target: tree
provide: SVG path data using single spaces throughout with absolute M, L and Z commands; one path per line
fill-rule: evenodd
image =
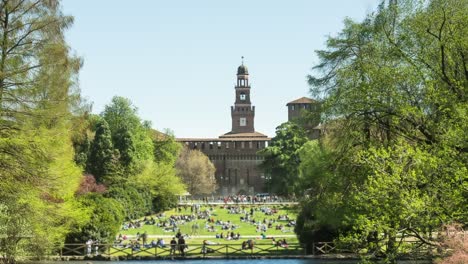
M 207 194 L 211 194 L 215 191 L 217 187 L 216 180 L 214 175 L 215 171 L 215 167 L 208 158 L 208 157 L 201 152 L 197 150 L 192 150 L 184 148 L 176 162 L 176 166 L 177 172 L 180 176 L 186 185 L 188 190 L 191 195 Z
M 129 220 L 136 219 L 151 213 L 154 211 L 152 201 L 153 197 L 147 188 L 140 188 L 129 182 L 124 185 L 120 186 L 113 185 L 105 195 L 107 197 L 112 198 L 119 202 L 122 205 L 124 214 L 125 220 Z
M 99 243 L 112 243 L 120 229 L 122 223 L 124 219 L 123 208 L 119 202 L 111 198 L 107 198 L 95 193 L 89 193 L 80 197 L 79 200 L 83 207 L 86 207 L 91 213 L 91 218 L 85 223 L 83 223 L 73 229 L 76 230 L 67 235 L 66 242 L 69 243 L 83 243 L 90 239 L 99 241 Z
M 97 182 L 102 183 L 105 176 L 110 176 L 114 172 L 115 162 L 115 154 L 111 137 L 111 132 L 107 123 L 105 120 L 100 120 L 96 127 L 95 137 L 91 145 L 87 169 L 96 179 Z
M 120 152 L 121 158 L 125 159 L 125 163 L 129 163 L 124 167 L 128 174 L 136 174 L 141 172 L 143 168 L 143 164 L 147 161 L 153 160 L 153 153 L 154 149 L 150 135 L 149 122 L 143 123 L 137 114 L 137 108 L 133 106 L 133 105 L 129 99 L 123 97 L 115 96 L 109 105 L 106 105 L 105 110 L 100 114 L 106 120 L 109 125 L 112 137 L 112 141 L 114 145 Z
M 115 147 L 119 152 L 120 155 L 119 160 L 121 165 L 126 169 L 127 173 L 132 173 L 133 169 L 132 167 L 135 162 L 135 153 L 136 149 L 135 144 L 130 131 L 131 131 L 129 127 L 125 125 L 120 128 L 116 131 L 116 135 L 114 137 Z
M 364 248 L 394 262 L 405 239 L 410 238 L 426 244 L 437 245 L 432 233 L 444 223 L 453 221 L 467 223 L 468 219 L 465 212 L 467 193 L 466 189 L 468 156 L 467 151 L 467 100 L 468 74 L 466 65 L 468 10 L 468 1 L 416 0 L 383 1 L 378 10 L 359 23 L 346 19 L 344 29 L 335 37 L 330 37 L 327 42 L 327 49 L 317 52 L 321 62 L 314 68 L 317 74 L 309 77 L 313 94 L 323 97 L 322 109 L 325 113 L 326 149 L 330 162 L 323 171 L 321 155 L 310 155 L 310 162 L 300 170 L 311 171 L 302 175 L 310 179 L 308 185 L 315 190 L 320 190 L 327 199 L 326 206 L 345 208 L 340 219 L 342 227 L 353 227 L 340 229 L 340 241 L 357 248 Z M 313 197 L 304 206 L 305 220 L 314 220 L 319 214 L 315 213 L 324 203 L 315 203 Z
M 293 122 L 286 122 L 276 128 L 276 135 L 271 141 L 268 147 L 258 153 L 264 156 L 264 160 L 262 166 L 265 170 L 265 172 L 271 175 L 271 181 L 267 184 L 270 184 L 274 193 L 285 195 L 301 194 L 302 189 L 300 188 L 298 167 L 300 163 L 299 150 L 308 140 L 305 130 L 300 126 Z
M 105 186 L 102 184 L 98 184 L 95 179 L 93 175 L 84 175 L 82 178 L 79 188 L 76 192 L 75 194 L 78 195 L 83 195 L 91 192 L 98 193 L 104 193 L 107 191 Z
M 156 162 L 161 163 L 175 164 L 175 160 L 176 161 L 182 148 L 181 144 L 175 141 L 175 136 L 174 138 L 173 132 L 169 131 L 162 133 L 158 131 L 153 131 L 152 137 L 154 148 L 154 158 Z
M 151 194 L 153 205 L 153 209 L 157 212 L 171 208 L 176 205 L 177 197 L 185 193 L 185 187 L 180 177 L 178 177 L 173 164 L 149 162 L 144 167 L 143 172 L 132 177 L 131 179 L 137 188 L 148 190 Z
M 18 251 L 25 251 L 29 254 L 41 255 L 51 250 L 55 244 L 61 242 L 71 226 L 87 218 L 86 212 L 76 202 L 73 195 L 79 184 L 81 173 L 73 161 L 74 152 L 71 145 L 71 118 L 73 111 L 79 111 L 81 103 L 75 80 L 81 64 L 81 59 L 69 55 L 69 48 L 65 43 L 63 31 L 71 25 L 73 18 L 62 15 L 58 1 L 23 1 L 5 0 L 0 3 L 0 128 L 0 165 L 1 171 L 0 190 L 0 209 L 2 213 L 0 220 L 0 247 L 1 261 L 7 263 L 14 262 Z

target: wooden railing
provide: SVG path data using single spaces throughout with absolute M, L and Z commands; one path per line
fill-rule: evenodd
M 337 251 L 335 244 L 332 242 L 314 242 L 316 243 L 312 243 L 312 254 L 314 255 L 327 254 L 336 253 Z
M 353 249 L 350 247 L 343 246 L 339 247 L 333 242 L 316 242 L 311 244 L 311 254 L 314 255 L 330 254 L 341 253 L 348 253 L 361 254 L 374 255 L 379 252 L 383 252 L 385 250 L 379 247 L 372 250 L 361 251 L 360 249 Z M 398 256 L 424 256 L 429 254 L 434 253 L 435 248 L 423 243 L 416 241 L 406 241 L 400 245 Z
M 195 244 L 187 244 L 187 246 L 182 252 L 178 246 L 173 250 L 169 244 L 165 247 L 149 247 L 133 248 L 129 246 L 125 246 L 109 244 L 94 244 L 90 247 L 85 244 L 65 244 L 61 249 L 59 253 L 61 257 L 69 257 L 73 256 L 86 257 L 117 257 L 121 256 L 133 258 L 138 257 L 169 258 L 172 257 L 204 257 L 215 256 L 228 258 L 238 256 L 269 256 L 273 255 L 296 256 L 301 256 L 306 254 L 305 248 L 303 244 L 294 243 L 286 246 L 263 244 L 254 245 L 243 249 L 239 244 L 215 244 L 211 245 Z
M 372 255 L 372 252 L 361 252 L 353 250 L 349 248 L 338 248 L 336 244 L 332 242 L 314 242 L 311 246 L 308 253 L 304 244 L 294 243 L 284 246 L 269 244 L 255 244 L 249 247 L 245 248 L 238 244 L 215 244 L 211 245 L 195 244 L 188 244 L 182 253 L 178 245 L 172 250 L 170 245 L 163 247 L 149 247 L 133 248 L 129 245 L 101 244 L 93 244 L 90 249 L 87 244 L 66 244 L 60 249 L 59 253 L 60 257 L 80 256 L 81 257 L 93 257 L 100 256 L 105 258 L 122 257 L 132 258 L 137 257 L 167 258 L 174 257 L 201 257 L 203 258 L 211 256 L 224 257 L 228 258 L 232 257 L 247 256 L 251 257 L 258 256 L 303 256 L 308 254 L 317 255 L 341 253 L 368 254 Z M 434 251 L 434 249 L 424 244 L 413 242 L 405 242 L 405 245 L 400 248 L 399 256 L 409 256 L 426 255 Z

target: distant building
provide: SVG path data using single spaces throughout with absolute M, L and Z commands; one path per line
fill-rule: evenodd
M 218 193 L 223 195 L 238 194 L 253 194 L 266 191 L 266 178 L 264 172 L 259 166 L 263 160 L 262 156 L 257 155 L 258 151 L 267 147 L 270 140 L 266 135 L 255 131 L 254 127 L 255 109 L 251 102 L 249 75 L 247 67 L 242 63 L 237 70 L 237 83 L 235 86 L 235 99 L 234 106 L 231 106 L 231 112 L 232 126 L 231 131 L 216 138 L 181 138 L 177 139 L 191 149 L 198 149 L 208 156 L 216 168 L 215 176 L 219 186 Z
M 302 125 L 308 133 L 310 139 L 316 139 L 320 137 L 320 132 L 318 115 L 316 116 L 318 121 L 311 121 L 311 119 L 304 119 L 305 115 L 309 113 L 320 113 L 320 104 L 318 101 L 305 97 L 300 98 L 287 103 L 288 111 L 288 122 L 296 122 Z

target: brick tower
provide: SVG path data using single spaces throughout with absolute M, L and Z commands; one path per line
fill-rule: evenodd
M 224 195 L 237 194 L 253 194 L 267 191 L 267 178 L 265 173 L 260 166 L 263 160 L 263 156 L 256 154 L 261 150 L 268 146 L 270 139 L 265 135 L 255 131 L 254 126 L 255 107 L 251 103 L 250 93 L 251 89 L 249 82 L 249 75 L 247 67 L 242 63 L 237 70 L 237 82 L 235 86 L 235 102 L 231 109 L 232 126 L 231 131 L 216 138 L 180 138 L 176 140 L 184 143 L 190 149 L 196 149 L 201 151 L 208 156 L 216 168 L 215 176 L 219 187 L 217 193 Z
M 235 134 L 238 133 L 251 133 L 255 132 L 254 125 L 255 107 L 251 105 L 250 96 L 249 74 L 246 66 L 242 61 L 242 65 L 239 66 L 237 70 L 237 83 L 235 87 L 235 101 L 234 106 L 231 106 L 232 128 L 231 133 Z

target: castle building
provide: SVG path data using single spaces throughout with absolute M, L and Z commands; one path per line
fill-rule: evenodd
M 312 112 L 319 113 L 320 111 L 320 104 L 318 101 L 305 97 L 300 98 L 287 103 L 288 111 L 288 122 L 296 122 L 303 126 L 307 132 L 310 139 L 318 139 L 320 136 L 320 127 L 318 118 L 316 122 L 311 122 L 309 118 L 307 121 L 302 118 L 307 114 Z
M 231 114 L 232 126 L 231 131 L 216 138 L 178 138 L 177 141 L 181 142 L 191 149 L 197 149 L 207 155 L 216 168 L 215 176 L 219 187 L 217 192 L 222 195 L 241 194 L 252 194 L 266 192 L 266 177 L 259 165 L 263 162 L 263 157 L 257 154 L 258 151 L 267 147 L 270 140 L 266 135 L 255 131 L 254 125 L 255 117 L 255 106 L 252 106 L 251 97 L 251 87 L 249 83 L 249 75 L 248 68 L 242 63 L 237 70 L 237 82 L 234 88 L 235 92 L 235 101 L 233 106 L 231 106 Z

